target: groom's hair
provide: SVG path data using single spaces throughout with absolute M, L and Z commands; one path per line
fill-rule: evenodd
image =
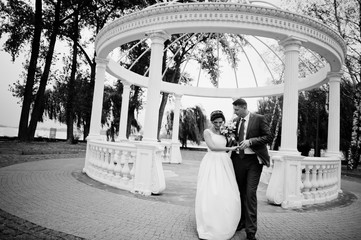
M 247 108 L 247 103 L 243 98 L 239 98 L 235 100 L 232 104 L 235 106 L 246 106 Z

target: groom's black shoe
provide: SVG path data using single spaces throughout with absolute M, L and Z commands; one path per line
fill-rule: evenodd
M 236 230 L 236 231 L 240 231 L 245 228 L 245 224 L 242 224 L 238 225 L 237 229 Z

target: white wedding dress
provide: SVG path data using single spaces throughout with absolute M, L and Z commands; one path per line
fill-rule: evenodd
M 228 153 L 224 152 L 208 150 L 201 163 L 198 175 L 197 189 L 195 207 L 196 221 L 199 238 L 204 239 L 211 239 L 224 240 L 232 238 L 235 232 L 241 216 L 241 209 L 240 196 L 234 173 L 233 165 Z M 216 146 L 226 146 L 226 140 L 224 136 L 216 134 L 209 130 L 206 130 L 211 132 L 212 140 Z

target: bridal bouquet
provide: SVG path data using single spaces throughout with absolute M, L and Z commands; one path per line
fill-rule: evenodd
M 236 134 L 236 123 L 232 121 L 230 121 L 223 125 L 223 127 L 221 129 L 221 134 L 225 136 L 227 140 L 227 146 L 232 146 L 233 144 L 236 140 L 235 138 Z

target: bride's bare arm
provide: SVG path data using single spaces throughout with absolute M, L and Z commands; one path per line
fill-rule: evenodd
M 237 146 L 229 147 L 217 147 L 214 143 L 212 139 L 211 134 L 209 129 L 205 129 L 203 133 L 205 141 L 209 149 L 213 151 L 233 151 L 237 149 Z

